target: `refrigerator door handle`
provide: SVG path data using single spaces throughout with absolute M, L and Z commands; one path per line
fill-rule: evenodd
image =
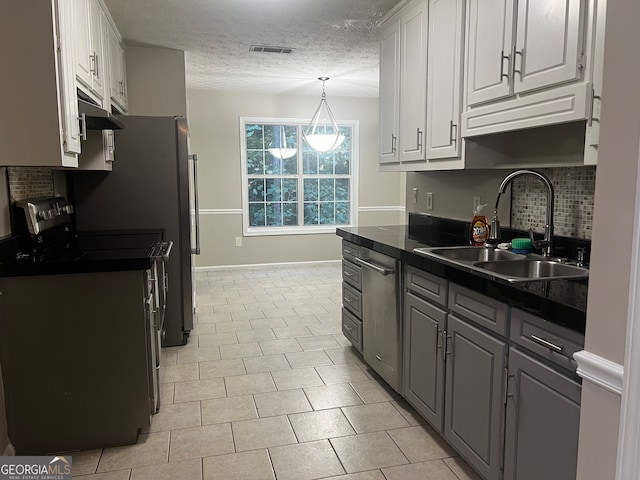
M 193 161 L 193 185 L 194 189 L 193 193 L 194 197 L 195 233 L 195 238 L 196 242 L 195 247 L 191 249 L 191 253 L 196 255 L 200 255 L 200 237 L 199 212 L 198 193 L 197 189 L 198 185 L 198 161 L 197 154 L 190 154 L 189 159 Z

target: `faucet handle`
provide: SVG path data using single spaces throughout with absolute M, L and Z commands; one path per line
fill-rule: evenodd
M 586 247 L 579 247 L 576 249 L 577 255 L 577 266 L 584 266 L 585 262 Z

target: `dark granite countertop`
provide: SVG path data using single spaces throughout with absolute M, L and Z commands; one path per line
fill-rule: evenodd
M 338 228 L 336 232 L 342 238 L 356 244 L 390 256 L 403 262 L 504 302 L 533 314 L 581 333 L 585 332 L 587 294 L 588 286 L 587 281 L 557 280 L 546 282 L 534 282 L 514 284 L 499 280 L 493 280 L 457 267 L 433 260 L 413 252 L 414 248 L 441 246 L 456 246 L 469 244 L 465 241 L 466 231 L 456 221 L 449 225 L 411 225 Z

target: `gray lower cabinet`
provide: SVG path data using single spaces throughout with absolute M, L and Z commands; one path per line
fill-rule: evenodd
M 506 361 L 508 349 L 506 342 L 495 337 L 450 314 L 448 318 L 444 433 L 445 437 L 474 468 L 487 479 L 499 479 L 502 465 L 504 421 L 504 399 L 503 379 L 506 374 Z
M 363 352 L 362 296 L 362 268 L 355 263 L 360 254 L 360 247 L 350 242 L 343 240 L 342 245 L 342 252 L 343 256 L 342 265 L 342 277 L 343 281 L 342 288 L 342 331 L 345 336 L 359 352 Z
M 511 347 L 509 357 L 509 376 L 506 411 L 505 454 L 505 480 L 572 480 L 576 478 L 581 389 L 579 383 L 526 354 Z
M 445 376 L 444 365 L 443 333 L 446 328 L 447 312 L 409 292 L 405 295 L 404 342 L 404 394 L 407 401 L 441 433 L 443 429 L 444 381 Z

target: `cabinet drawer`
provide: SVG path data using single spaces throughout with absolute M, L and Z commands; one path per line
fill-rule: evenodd
M 353 243 L 343 240 L 342 245 L 342 256 L 346 259 L 355 264 L 355 259 L 360 256 L 360 247 Z
M 358 318 L 362 318 L 362 294 L 354 288 L 343 282 L 342 299 L 343 306 L 345 307 Z
M 362 322 L 355 317 L 347 310 L 343 307 L 342 312 L 342 331 L 345 336 L 353 345 L 358 351 L 362 352 L 363 348 L 362 335 Z
M 408 290 L 417 295 L 427 300 L 443 306 L 447 306 L 447 293 L 448 281 L 442 278 L 420 270 L 411 267 L 407 267 L 406 285 Z
M 448 302 L 448 306 L 450 310 L 500 335 L 507 336 L 507 331 L 508 305 L 484 295 L 452 283 L 449 285 Z
M 345 259 L 344 259 L 342 263 L 342 279 L 360 291 L 362 289 L 361 276 L 361 267 Z
M 584 335 L 521 310 L 512 308 L 511 332 L 510 337 L 513 342 L 564 368 L 575 371 L 578 365 L 573 358 L 574 353 L 583 349 L 584 345 Z

